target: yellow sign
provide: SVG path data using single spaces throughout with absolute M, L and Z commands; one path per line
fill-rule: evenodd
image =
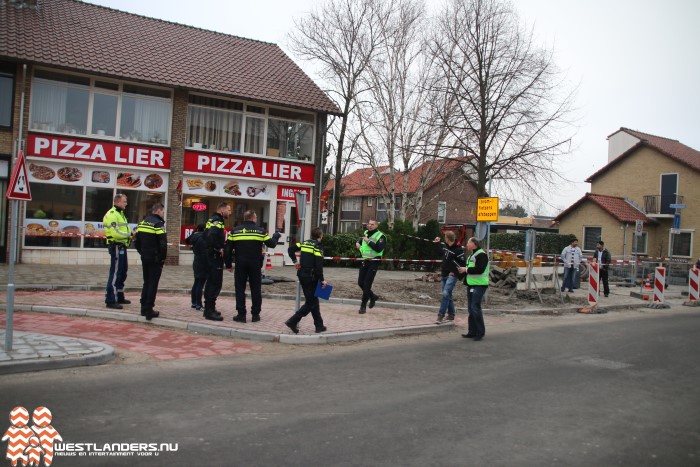
M 495 197 L 489 197 L 487 198 L 478 198 L 477 209 L 477 222 L 498 222 L 499 202 L 499 198 Z

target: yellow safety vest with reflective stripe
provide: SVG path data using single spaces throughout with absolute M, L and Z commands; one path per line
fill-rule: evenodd
M 106 236 L 107 244 L 118 243 L 122 243 L 128 246 L 131 240 L 131 232 L 123 210 L 113 207 L 105 214 L 103 221 L 104 229 Z
M 489 286 L 489 276 L 490 268 L 487 256 L 487 264 L 482 274 L 476 274 L 468 273 L 465 279 L 467 285 L 484 286 Z M 483 249 L 478 249 L 471 254 L 468 259 L 467 264 L 467 268 L 471 268 L 475 267 L 476 263 L 475 257 L 480 254 L 486 255 Z
M 317 248 L 317 244 L 315 240 L 307 240 L 302 243 L 297 243 L 297 246 L 300 250 L 302 254 L 305 253 L 310 254 L 314 256 L 323 258 L 323 254 L 321 250 Z
M 378 252 L 371 248 L 369 244 L 363 240 L 360 249 L 360 253 L 364 259 L 370 259 L 378 257 L 382 257 L 384 250 Z M 368 237 L 371 243 L 376 243 L 380 241 L 384 234 L 378 230 L 370 237 Z M 365 231 L 363 236 L 367 236 L 368 232 L 369 231 Z
M 264 242 L 271 239 L 271 237 L 261 229 L 246 229 L 244 228 L 239 230 L 235 229 L 229 232 L 228 239 L 230 241 L 239 241 L 250 240 Z
M 136 229 L 136 233 L 140 233 L 139 232 L 148 234 L 159 235 L 166 234 L 165 230 L 157 226 L 150 222 L 148 222 L 148 218 L 139 223 Z

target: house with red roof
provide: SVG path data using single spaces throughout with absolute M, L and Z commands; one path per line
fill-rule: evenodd
M 305 190 L 309 201 L 308 220 L 316 220 L 327 116 L 341 114 L 340 109 L 277 45 L 142 16 L 76 0 L 17 0 L 0 3 L 0 188 L 6 189 L 16 154 L 14 143 L 21 140 L 26 158 L 32 200 L 21 206 L 20 259 L 24 263 L 79 264 L 108 264 L 102 220 L 117 194 L 127 194 L 126 218 L 132 227 L 145 217 L 153 203 L 164 203 L 169 247 L 168 262 L 186 264 L 192 261 L 192 253 L 181 245 L 192 230 L 212 216 L 221 202 L 230 203 L 234 213 L 226 222 L 227 229 L 242 221 L 245 211 L 254 210 L 263 227 L 283 234 L 277 251 L 285 251 L 287 237 L 296 235 L 294 193 Z M 7 251 L 8 208 L 3 202 L 0 217 L 5 232 L 0 237 L 0 257 Z M 131 254 L 128 261 L 138 263 L 138 255 Z
M 436 220 L 441 224 L 474 224 L 476 216 L 477 192 L 475 183 L 461 158 L 425 162 L 415 167 L 406 174 L 398 173 L 394 175 L 394 191 L 396 195 L 395 218 L 401 219 L 402 211 L 406 211 L 404 220 L 420 224 L 424 224 L 431 220 Z M 340 225 L 339 232 L 352 232 L 362 228 L 369 218 L 375 218 L 381 222 L 387 219 L 388 194 L 391 189 L 391 175 L 387 166 L 359 168 L 342 178 Z M 331 198 L 335 180 L 330 180 L 326 186 Z
M 592 252 L 598 239 L 603 239 L 607 248 L 616 256 L 630 256 L 635 253 L 655 257 L 670 257 L 691 260 L 700 256 L 700 152 L 672 139 L 649 134 L 623 127 L 608 137 L 609 146 L 608 163 L 585 181 L 591 183 L 591 191 L 557 216 L 560 233 L 570 233 L 578 236 L 582 250 Z M 639 235 L 634 232 L 640 222 Z

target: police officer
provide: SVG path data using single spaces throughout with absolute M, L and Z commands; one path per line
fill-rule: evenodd
M 164 227 L 165 222 L 163 218 L 164 212 L 164 205 L 157 203 L 152 206 L 151 213 L 137 226 L 134 238 L 134 245 L 141 257 L 143 273 L 143 284 L 141 298 L 141 314 L 148 320 L 159 316 L 159 312 L 154 310 L 154 305 L 160 278 L 162 273 L 163 265 L 167 255 L 167 236 Z
M 124 211 L 127 205 L 127 196 L 123 194 L 118 194 L 113 198 L 114 206 L 104 215 L 103 222 L 107 245 L 110 256 L 110 264 L 109 275 L 106 287 L 105 303 L 107 308 L 122 309 L 122 305 L 132 303 L 124 297 L 124 284 L 127 277 L 128 266 L 127 255 L 127 249 L 131 241 L 132 235 Z
M 256 225 L 257 215 L 255 211 L 249 210 L 244 213 L 244 222 L 240 225 L 233 228 L 229 234 L 226 245 L 225 263 L 228 270 L 232 270 L 232 263 L 234 259 L 236 264 L 234 276 L 237 315 L 233 317 L 233 321 L 245 323 L 247 314 L 245 296 L 246 282 L 250 283 L 252 305 L 251 312 L 253 322 L 260 321 L 261 303 L 262 305 L 261 286 L 262 277 L 261 268 L 261 253 L 263 244 L 272 248 L 276 246 L 280 236 L 279 232 L 275 232 L 271 238 L 263 228 Z
M 317 334 L 326 331 L 320 312 L 319 299 L 314 295 L 319 280 L 324 289 L 327 284 L 323 275 L 323 250 L 321 244 L 323 233 L 321 229 L 317 227 L 311 230 L 311 239 L 307 240 L 302 243 L 290 243 L 288 254 L 296 266 L 298 276 L 305 298 L 305 302 L 293 316 L 284 323 L 295 333 L 299 333 L 298 324 L 303 317 L 311 313 Z M 296 251 L 301 251 L 299 262 L 296 261 Z
M 384 234 L 378 230 L 378 223 L 376 219 L 370 219 L 367 224 L 368 228 L 364 233 L 363 237 L 357 240 L 356 245 L 363 259 L 358 278 L 358 285 L 363 291 L 359 313 L 362 314 L 366 313 L 367 305 L 369 301 L 369 309 L 373 308 L 379 297 L 372 292 L 371 288 L 379 266 L 386 244 L 386 238 Z
M 459 268 L 459 272 L 467 274 L 465 280 L 468 290 L 467 294 L 468 302 L 468 330 L 467 334 L 461 334 L 465 338 L 472 338 L 476 341 L 481 340 L 485 334 L 485 327 L 481 305 L 482 300 L 487 290 L 489 283 L 489 263 L 488 256 L 484 250 L 480 248 L 480 243 L 476 238 L 472 237 L 467 241 L 467 248 L 471 253 L 467 260 L 467 266 Z
M 221 290 L 223 278 L 225 235 L 224 219 L 230 217 L 231 211 L 231 206 L 225 202 L 220 202 L 217 208 L 217 212 L 207 221 L 205 228 L 205 237 L 207 245 L 207 259 L 208 275 L 205 286 L 204 293 L 204 297 L 205 303 L 203 315 L 206 320 L 222 321 L 223 317 L 216 309 L 216 301 Z

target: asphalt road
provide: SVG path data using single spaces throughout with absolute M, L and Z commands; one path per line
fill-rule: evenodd
M 52 424 L 67 443 L 137 443 L 177 443 L 177 451 L 142 457 L 54 457 L 53 466 L 105 465 L 348 466 L 557 466 L 700 466 L 700 313 L 683 311 L 579 316 L 566 320 L 543 319 L 493 333 L 480 343 L 461 338 L 458 332 L 257 355 L 155 363 L 145 362 L 7 376 L 0 378 L 0 413 L 8 414 L 14 406 L 47 407 L 53 412 Z

